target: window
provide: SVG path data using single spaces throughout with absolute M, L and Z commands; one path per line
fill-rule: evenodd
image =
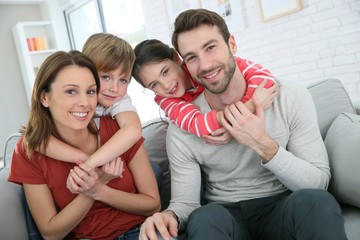
M 141 0 L 100 0 L 102 8 L 103 17 L 104 21 L 105 31 L 111 33 L 120 37 L 126 40 L 134 46 L 139 42 L 147 38 L 145 24 L 145 19 L 143 14 L 143 10 Z
M 68 31 L 72 48 L 81 51 L 82 48 L 87 38 L 91 35 L 98 32 L 102 32 L 103 30 L 100 14 L 98 10 L 98 5 L 96 0 L 87 1 L 81 1 L 71 7 L 65 11 L 65 16 L 68 28 Z

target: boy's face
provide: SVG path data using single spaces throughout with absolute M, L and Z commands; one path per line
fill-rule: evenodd
M 183 58 L 188 68 L 190 73 L 197 82 L 211 92 L 216 94 L 224 92 L 227 88 L 232 78 L 236 68 L 236 63 L 233 54 L 235 54 L 237 49 L 235 40 L 233 36 L 229 38 L 228 43 L 224 41 L 223 37 L 218 30 L 217 26 L 212 26 L 203 24 L 191 30 L 179 34 L 178 39 L 178 43 L 179 51 Z
M 100 81 L 100 88 L 98 96 L 98 104 L 99 104 L 105 107 L 110 107 L 114 104 L 122 99 L 127 92 L 127 90 L 131 76 L 130 73 L 126 74 L 122 73 L 122 66 L 120 65 L 117 69 L 107 72 L 103 72 L 99 71 L 98 73 Z

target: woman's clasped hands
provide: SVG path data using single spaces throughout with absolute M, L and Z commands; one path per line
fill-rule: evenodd
M 124 164 L 120 157 L 115 159 L 100 167 L 95 169 L 84 163 L 80 160 L 76 160 L 77 166 L 74 167 L 70 172 L 68 176 L 66 185 L 69 190 L 74 194 L 83 194 L 91 198 L 96 199 L 98 195 L 101 191 L 102 187 L 112 180 L 119 177 L 122 178 L 124 170 Z

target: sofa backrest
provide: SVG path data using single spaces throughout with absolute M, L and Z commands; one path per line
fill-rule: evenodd
M 321 134 L 323 139 L 324 139 L 329 128 L 331 124 L 335 119 L 338 115 L 344 112 L 351 113 L 357 113 L 351 101 L 349 96 L 341 82 L 337 79 L 327 79 L 310 84 L 307 88 L 312 96 L 317 112 L 318 121 Z
M 3 156 L 4 162 L 4 167 L 9 168 L 10 168 L 10 165 L 13 152 L 16 144 L 21 135 L 20 133 L 15 133 L 11 135 L 10 135 L 6 141 L 5 143 L 4 150 L 4 158 Z

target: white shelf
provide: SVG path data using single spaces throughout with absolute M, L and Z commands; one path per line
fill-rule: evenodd
M 31 101 L 31 96 L 34 83 L 37 71 L 44 60 L 53 53 L 57 51 L 58 46 L 57 42 L 55 38 L 55 33 L 54 28 L 52 22 L 48 21 L 38 21 L 36 22 L 19 22 L 12 28 L 19 61 L 21 69 L 26 93 L 29 105 Z M 35 38 L 38 37 L 43 37 L 46 42 L 46 47 L 49 48 L 45 50 L 29 51 L 28 43 L 27 42 L 27 38 Z

